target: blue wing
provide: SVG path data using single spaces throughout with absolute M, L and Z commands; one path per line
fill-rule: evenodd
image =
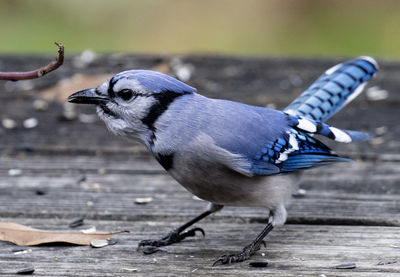
M 296 130 L 297 129 L 291 129 L 285 136 L 278 138 L 272 143 L 267 144 L 265 148 L 253 159 L 251 172 L 256 175 L 268 175 L 280 173 L 291 172 L 300 169 L 305 169 L 332 163 L 349 161 L 349 159 L 340 157 L 325 145 L 319 141 L 311 137 L 307 134 Z M 270 171 L 272 167 L 275 171 Z
M 283 111 L 296 115 L 300 115 L 318 121 L 324 122 L 357 96 L 363 89 L 366 83 L 378 70 L 378 65 L 374 59 L 370 57 L 361 57 L 337 65 L 329 69 L 307 89 L 287 107 Z
M 335 162 L 343 162 L 349 160 L 340 157 L 319 141 L 310 135 L 319 134 L 338 141 L 347 142 L 365 138 L 363 133 L 338 129 L 321 122 L 317 122 L 309 119 L 284 113 L 284 112 L 227 101 L 217 100 L 218 104 L 211 109 L 216 116 L 207 122 L 206 133 L 211 135 L 217 146 L 221 147 L 236 155 L 240 155 L 248 164 L 248 168 L 232 168 L 239 172 L 246 172 L 250 175 L 270 175 L 304 169 Z M 247 163 L 237 163 L 242 165 Z

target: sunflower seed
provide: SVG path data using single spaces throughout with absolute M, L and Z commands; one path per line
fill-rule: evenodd
M 3 119 L 2 120 L 2 126 L 7 129 L 13 129 L 17 127 L 17 122 L 14 120 L 9 118 L 5 118 Z
M 347 263 L 345 264 L 341 264 L 334 267 L 337 269 L 352 269 L 356 268 L 356 264 L 354 263 Z
M 135 204 L 145 204 L 149 203 L 154 199 L 151 197 L 145 197 L 141 198 L 136 198 L 135 200 Z
M 33 108 L 34 106 L 35 110 L 44 111 L 48 109 L 48 102 L 44 100 L 40 99 L 38 99 L 33 102 Z
M 75 228 L 80 226 L 83 225 L 85 217 L 86 216 L 82 216 L 77 218 L 76 218 L 72 220 L 69 224 L 70 229 L 71 228 Z
M 108 240 L 94 239 L 96 240 L 92 240 L 90 244 L 92 247 L 97 248 L 105 247 L 105 246 L 109 245 Z
M 20 176 L 22 174 L 22 170 L 20 169 L 9 169 L 8 174 L 10 176 Z
M 384 260 L 380 261 L 377 265 L 384 265 L 397 263 L 397 260 L 393 259 L 389 260 Z
M 20 252 L 28 250 L 30 248 L 18 246 L 13 248 L 12 247 L 12 252 L 17 253 L 15 252 Z
M 23 127 L 27 129 L 31 129 L 37 127 L 39 123 L 38 119 L 31 117 L 33 118 L 29 118 L 23 121 Z
M 252 261 L 254 262 L 250 262 L 249 265 L 253 267 L 266 267 L 268 266 L 268 262 L 264 261 Z
M 32 267 L 30 268 L 25 268 L 18 271 L 17 270 L 17 274 L 22 275 L 26 275 L 31 274 L 36 270 Z

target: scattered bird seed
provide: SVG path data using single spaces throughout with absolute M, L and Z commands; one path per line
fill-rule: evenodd
M 9 169 L 8 174 L 10 176 L 20 176 L 22 174 L 22 170 L 20 169 Z
M 385 260 L 379 261 L 380 262 L 376 265 L 384 265 L 397 263 L 397 260 L 393 259 L 389 260 Z
M 114 245 L 118 243 L 118 240 L 114 239 L 109 239 L 108 241 L 108 245 Z
M 375 145 L 379 145 L 384 143 L 385 142 L 383 137 L 376 137 L 369 140 L 370 144 Z
M 356 268 L 356 264 L 354 263 L 347 263 L 345 264 L 341 264 L 334 267 L 337 269 L 352 269 Z
M 272 103 L 269 103 L 265 106 L 268 108 L 272 109 L 276 109 L 277 108 L 276 104 Z
M 36 195 L 43 195 L 47 194 L 47 190 L 42 188 L 37 188 L 35 191 Z
M 264 261 L 252 261 L 254 262 L 250 262 L 249 265 L 253 267 L 266 267 L 268 266 L 268 262 Z
M 185 82 L 189 81 L 194 71 L 194 67 L 192 64 L 186 63 L 186 64 L 179 58 L 174 58 L 170 63 L 173 71 L 176 75 L 178 79 L 184 82 Z
M 98 174 L 103 175 L 106 173 L 106 169 L 104 168 L 99 168 L 98 170 Z
M 290 83 L 293 87 L 300 87 L 303 83 L 303 82 L 302 78 L 298 75 L 289 75 L 288 79 Z
M 85 68 L 97 58 L 97 54 L 91 50 L 85 50 L 78 56 L 74 57 L 73 61 L 72 62 L 75 67 L 80 68 Z
M 138 272 L 138 269 L 136 268 L 122 268 L 123 271 L 132 272 Z
M 77 182 L 78 184 L 86 181 L 87 179 L 87 177 L 85 176 L 81 176 L 78 180 Z
M 48 109 L 48 102 L 44 100 L 40 99 L 36 99 L 38 100 L 34 100 L 33 105 L 33 106 L 35 110 L 44 111 Z
M 91 240 L 91 241 L 90 245 L 95 248 L 101 248 L 106 246 L 109 245 L 107 240 L 95 239 L 96 240 Z
M 38 119 L 31 117 L 33 118 L 29 118 L 23 121 L 23 127 L 27 129 L 31 129 L 37 127 L 39 122 Z
M 373 87 L 368 88 L 366 92 L 366 97 L 367 95 L 368 100 L 373 101 L 377 101 L 386 99 L 389 95 L 388 91 L 385 90 L 377 86 L 373 86 Z
M 291 195 L 296 198 L 301 198 L 306 196 L 307 192 L 305 189 L 299 189 Z
M 20 91 L 25 91 L 32 90 L 34 87 L 34 82 L 31 80 L 21 80 L 17 82 L 13 81 L 7 81 L 4 85 L 5 90 L 9 92 Z
M 25 268 L 18 271 L 17 270 L 17 274 L 24 275 L 32 274 L 32 273 L 36 270 L 32 267 L 28 268 Z
M 135 204 L 145 204 L 149 203 L 153 201 L 153 198 L 151 197 L 143 197 L 141 198 L 136 198 L 135 200 Z
M 97 121 L 97 115 L 93 114 L 81 114 L 83 113 L 79 114 L 78 118 L 80 122 L 85 123 L 89 123 L 87 124 L 93 123 Z
M 375 134 L 379 136 L 381 136 L 385 134 L 386 132 L 387 134 L 388 128 L 387 126 L 383 126 L 375 128 Z
M 17 122 L 15 120 L 8 118 L 3 118 L 2 121 L 2 126 L 7 129 L 15 129 L 17 126 Z
M 75 105 L 71 103 L 67 102 L 66 101 L 63 105 L 63 110 L 61 119 L 68 120 L 74 120 L 78 117 L 78 113 L 77 113 Z
M 17 247 L 13 247 L 12 250 L 13 253 L 25 251 L 29 249 L 30 248 L 18 246 Z
M 83 216 L 76 218 L 72 220 L 69 224 L 70 229 L 71 228 L 75 228 L 83 225 L 85 217 L 86 216 Z
M 101 189 L 101 184 L 97 183 L 94 183 L 90 185 L 90 187 L 97 190 Z
M 87 229 L 81 230 L 81 232 L 87 234 L 94 233 L 96 232 L 96 228 L 97 227 L 93 226 Z
M 32 249 L 25 249 L 20 251 L 14 252 L 14 255 L 17 255 L 31 253 L 32 251 Z

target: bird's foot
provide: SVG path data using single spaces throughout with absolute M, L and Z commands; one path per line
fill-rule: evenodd
M 263 240 L 260 242 L 254 242 L 244 248 L 242 252 L 228 255 L 223 255 L 218 258 L 213 264 L 213 266 L 217 265 L 219 263 L 224 264 L 228 264 L 240 262 L 244 261 L 248 259 L 261 248 L 261 244 L 263 244 L 266 248 L 266 244 Z
M 156 252 L 157 252 L 156 248 L 169 245 L 180 242 L 181 241 L 187 237 L 193 237 L 196 235 L 196 231 L 197 231 L 203 234 L 203 238 L 205 235 L 205 231 L 201 228 L 194 228 L 184 232 L 180 232 L 177 228 L 166 235 L 166 236 L 161 239 L 157 240 L 143 240 L 139 242 L 138 246 L 138 250 L 143 249 L 144 254 L 150 254 Z

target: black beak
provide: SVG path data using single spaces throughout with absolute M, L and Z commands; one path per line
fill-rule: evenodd
M 68 102 L 82 104 L 94 104 L 98 105 L 105 104 L 109 101 L 109 97 L 102 96 L 97 94 L 95 89 L 91 87 L 91 89 L 82 90 L 77 92 L 73 94 L 68 97 Z

